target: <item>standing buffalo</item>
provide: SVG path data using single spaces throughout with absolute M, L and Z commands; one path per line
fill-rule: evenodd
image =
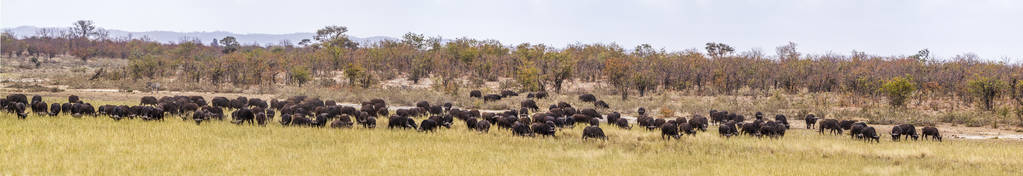
M 825 130 L 829 130 L 830 133 L 835 134 L 839 134 L 839 136 L 842 132 L 842 128 L 839 125 L 838 121 L 834 119 L 824 119 L 824 120 L 820 122 L 819 129 L 819 133 L 824 134 Z
M 470 95 L 468 96 L 475 98 L 482 98 L 482 92 L 478 90 L 473 90 L 469 93 Z
M 806 128 L 809 129 L 813 129 L 813 128 L 816 123 L 818 119 L 818 118 L 813 115 L 814 114 L 808 114 L 804 119 L 804 120 L 806 124 Z

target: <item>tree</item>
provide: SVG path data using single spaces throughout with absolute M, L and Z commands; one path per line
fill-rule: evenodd
M 907 98 L 916 90 L 916 86 L 908 76 L 904 77 L 895 77 L 885 82 L 881 87 L 879 91 L 886 95 L 889 99 L 889 104 L 894 107 L 903 107 Z
M 725 56 L 733 52 L 734 52 L 734 48 L 726 44 L 722 43 L 718 43 L 710 42 L 711 43 L 706 43 L 706 47 L 705 48 L 707 51 L 709 56 L 714 57 L 718 57 Z
M 984 110 L 991 110 L 992 108 L 993 102 L 1007 86 L 1005 82 L 995 78 L 986 77 L 982 76 L 977 76 L 977 77 L 969 81 L 967 85 L 969 92 L 973 95 L 980 99 Z
M 362 66 L 354 64 L 348 64 L 344 70 L 344 72 L 349 81 L 350 86 L 351 85 L 355 85 L 356 81 L 358 81 L 362 78 L 365 73 L 364 69 Z
M 240 46 L 239 42 L 237 41 L 235 37 L 231 36 L 227 36 L 225 37 L 219 41 L 222 46 L 224 47 L 222 51 L 224 54 L 228 54 L 232 52 L 237 51 Z
M 99 34 L 99 33 L 91 20 L 79 20 L 75 22 L 71 28 L 72 33 L 75 38 L 87 38 L 91 36 Z
M 427 40 L 423 34 L 418 34 L 409 32 L 409 33 L 404 34 L 401 43 L 418 50 L 424 50 L 427 44 Z
M 617 88 L 623 100 L 627 100 L 628 90 L 629 85 L 628 80 L 629 74 L 628 74 L 631 63 L 623 58 L 610 58 L 605 61 L 604 68 L 602 71 L 611 85 Z
M 776 50 L 777 53 L 779 58 L 783 60 L 792 59 L 799 59 L 801 54 L 797 51 L 797 44 L 793 42 L 789 42 L 788 44 L 781 46 L 777 47 Z
M 1020 81 L 1014 78 L 1011 82 L 1010 85 L 1010 90 L 1009 88 L 1011 98 L 1015 103 L 1015 113 L 1017 117 L 1020 122 L 1020 125 L 1023 126 L 1023 81 Z
M 299 87 L 300 87 L 311 79 L 311 75 L 308 69 L 304 67 L 298 66 L 291 68 L 291 79 L 297 83 Z
M 341 47 L 350 49 L 354 49 L 358 47 L 358 43 L 351 40 L 349 38 L 345 33 L 348 31 L 347 27 L 334 25 L 336 26 L 328 26 L 318 30 L 313 38 L 321 43 L 318 44 L 328 47 Z
M 926 61 L 931 59 L 930 53 L 929 49 L 923 49 L 919 51 L 915 54 L 909 57 L 922 61 Z

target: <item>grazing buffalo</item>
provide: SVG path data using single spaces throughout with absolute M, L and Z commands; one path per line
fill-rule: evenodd
M 43 101 L 39 100 L 41 101 L 34 101 L 31 105 L 31 109 L 33 113 L 40 114 L 48 114 L 47 104 Z
M 140 105 L 148 105 L 155 106 L 159 103 L 157 99 L 155 97 L 151 96 L 143 96 L 140 101 Z
M 607 141 L 607 136 L 606 136 L 601 128 L 597 126 L 588 126 L 584 129 L 583 133 L 582 138 L 584 141 L 589 138 L 593 138 Z
M 202 121 L 207 119 L 207 113 L 203 110 L 199 109 L 201 110 L 196 110 L 196 111 L 192 113 L 192 120 L 197 124 L 195 125 L 200 125 Z M 115 118 L 115 120 L 119 119 L 120 118 Z
M 708 122 L 707 118 L 704 117 L 699 115 L 696 115 L 693 119 L 689 121 L 693 126 L 695 128 L 701 131 L 706 131 L 706 130 L 708 127 Z
M 282 126 L 283 125 L 286 126 L 291 124 L 292 118 L 291 114 L 283 114 L 282 113 L 281 118 L 280 122 Z
M 660 126 L 661 130 L 661 135 L 662 139 L 670 140 L 671 138 L 680 139 L 679 130 L 677 127 L 674 123 L 666 123 Z
M 610 123 L 616 123 L 621 116 L 622 115 L 618 112 L 613 112 L 607 115 L 607 122 Z
M 593 102 L 597 101 L 596 97 L 592 94 L 583 94 L 578 97 L 580 101 L 587 102 Z
M 743 123 L 741 129 L 743 134 L 749 135 L 752 136 L 758 136 L 760 135 L 761 121 L 755 121 L 751 123 Z
M 629 124 L 627 119 L 624 118 L 620 118 L 615 121 L 615 125 L 619 127 L 620 128 L 627 129 L 631 129 L 631 126 Z
M 777 114 L 775 117 L 775 121 L 779 123 L 784 126 L 784 128 L 788 129 L 790 126 L 789 121 L 788 123 L 787 118 L 786 116 L 781 114 Z
M 870 141 L 872 140 L 879 143 L 879 136 L 878 136 L 874 127 L 866 126 L 867 127 L 863 127 L 860 131 L 860 138 L 866 140 L 866 141 Z
M 434 132 L 434 131 L 438 125 L 438 122 L 432 119 L 424 119 L 420 124 L 419 131 L 428 132 Z
M 851 129 L 853 124 L 857 122 L 858 121 L 852 120 L 843 120 L 839 122 L 840 127 L 845 130 L 849 130 Z
M 555 136 L 556 128 L 556 126 L 553 121 L 545 121 L 547 122 L 539 123 L 533 123 L 531 126 L 533 133 L 541 134 L 539 135 L 543 136 Z
M 263 112 L 259 112 L 254 115 L 254 119 L 259 126 L 265 126 L 267 122 L 267 115 Z
M 68 102 L 71 103 L 80 103 L 80 99 L 79 96 L 75 95 L 69 95 L 68 98 Z
M 503 98 L 499 95 L 495 94 L 489 94 L 483 97 L 484 101 L 485 102 L 489 102 L 501 100 Z
M 734 122 L 728 122 L 730 123 L 726 123 L 719 125 L 719 134 L 726 137 L 730 137 L 738 134 L 738 132 L 736 129 Z
M 839 124 L 838 120 L 834 119 L 824 119 L 824 120 L 820 122 L 819 129 L 819 133 L 824 134 L 825 130 L 828 130 L 830 133 L 835 134 L 842 134 L 842 129 L 839 125 Z
M 692 124 L 683 122 L 684 123 L 677 123 L 675 124 L 678 128 L 681 133 L 680 134 L 692 135 L 696 133 L 696 130 Z
M 350 128 L 354 125 L 353 124 L 351 120 L 348 115 L 343 115 L 330 124 L 330 127 L 333 128 Z
M 478 90 L 472 90 L 471 92 L 470 90 L 469 96 L 475 98 L 482 98 L 482 92 Z
M 233 119 L 232 123 L 240 125 L 246 123 L 244 122 L 249 122 L 249 124 L 255 124 L 254 121 L 254 114 L 251 110 L 246 108 L 242 108 L 232 113 L 232 119 Z
M 924 139 L 927 139 L 928 136 L 930 136 L 932 140 L 938 140 L 939 142 L 942 140 L 942 136 L 940 134 L 938 129 L 934 127 L 924 127 L 920 130 L 922 131 L 922 135 Z
M 906 138 L 912 138 L 913 140 L 917 140 L 919 136 L 918 136 L 916 131 L 915 126 L 914 126 L 910 124 L 900 124 L 902 125 L 897 125 L 892 128 L 891 132 L 891 136 L 893 141 L 898 141 L 903 138 L 903 136 Z
M 486 120 L 481 120 L 483 121 L 479 121 L 475 126 L 475 129 L 481 132 L 486 133 L 489 131 L 491 124 L 490 122 Z
M 603 100 L 599 100 L 594 103 L 594 106 L 597 108 L 605 109 L 609 108 L 609 105 L 605 102 Z
M 297 116 L 293 118 L 292 117 L 290 125 L 293 126 L 314 126 L 313 121 L 303 116 Z
M 59 103 L 54 103 L 50 106 L 50 110 L 49 115 L 52 116 L 57 116 L 61 111 L 61 107 Z
M 862 134 L 861 136 L 862 131 L 867 125 L 863 122 L 855 122 L 857 123 L 853 123 L 850 128 L 850 136 L 853 138 L 862 138 Z
M 806 128 L 809 129 L 813 129 L 815 124 L 816 124 L 818 119 L 815 115 L 811 114 L 808 114 L 804 119 L 804 120 L 806 124 Z
M 501 97 L 504 98 L 516 96 L 518 96 L 518 93 L 517 93 L 513 91 L 508 90 L 505 90 L 501 91 Z
M 520 107 L 522 108 L 526 108 L 535 111 L 539 110 L 539 108 L 534 100 L 524 100 L 520 102 Z
M 527 96 L 527 98 L 543 99 L 547 97 L 548 95 L 548 93 L 546 92 L 540 91 L 542 92 L 530 93 Z
M 514 135 L 519 136 L 530 136 L 530 137 L 534 136 L 529 126 L 523 123 L 516 121 L 512 126 L 512 130 Z
M 395 115 L 391 115 L 393 116 L 389 117 L 388 124 L 388 128 L 391 129 L 395 128 L 410 129 L 416 129 L 417 127 L 413 120 L 412 119 L 404 116 Z

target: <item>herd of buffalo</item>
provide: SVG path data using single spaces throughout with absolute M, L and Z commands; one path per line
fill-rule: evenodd
M 535 100 L 547 98 L 547 92 L 531 92 L 520 104 L 520 110 L 490 111 L 470 110 L 453 107 L 451 103 L 433 103 L 422 101 L 416 103 L 415 107 L 397 108 L 392 111 L 383 99 L 373 99 L 356 106 L 345 106 L 331 100 L 324 101 L 314 97 L 296 96 L 281 100 L 238 97 L 232 99 L 224 97 L 215 97 L 208 101 L 202 96 L 166 96 L 158 98 L 150 96 L 141 97 L 139 105 L 104 105 L 96 107 L 74 95 L 68 96 L 67 102 L 47 104 L 38 94 L 29 99 L 25 94 L 11 94 L 0 100 L 0 105 L 6 112 L 16 114 L 21 120 L 28 117 L 27 109 L 40 116 L 56 116 L 62 113 L 75 117 L 90 116 L 106 116 L 115 120 L 129 119 L 154 120 L 163 120 L 166 115 L 178 116 L 183 120 L 193 121 L 198 125 L 211 120 L 223 121 L 229 115 L 231 123 L 263 126 L 275 121 L 284 126 L 351 128 L 356 125 L 366 128 L 375 128 L 378 118 L 387 117 L 387 129 L 411 129 L 426 132 L 432 132 L 440 128 L 451 128 L 457 119 L 462 122 L 472 131 L 488 133 L 492 125 L 511 131 L 516 136 L 555 136 L 558 130 L 573 127 L 578 123 L 586 125 L 582 133 L 582 140 L 593 139 L 607 140 L 606 136 L 600 126 L 601 120 L 611 126 L 624 129 L 632 129 L 630 119 L 622 116 L 619 112 L 601 113 L 596 109 L 608 109 L 608 104 L 591 94 L 579 95 L 580 101 L 594 104 L 593 108 L 577 108 L 566 102 L 560 102 L 550 105 L 545 111 L 541 111 Z M 757 111 L 750 122 L 743 115 L 732 112 L 711 110 L 707 117 L 697 114 L 689 118 L 679 117 L 671 119 L 649 117 L 645 108 L 638 108 L 635 124 L 650 131 L 660 130 L 662 139 L 669 140 L 706 131 L 709 125 L 718 125 L 718 134 L 726 138 L 738 135 L 775 138 L 783 137 L 790 125 L 786 116 L 781 114 L 775 115 L 773 119 L 765 119 L 763 113 Z M 852 138 L 876 142 L 880 139 L 875 128 L 864 123 L 852 120 L 820 119 L 812 114 L 803 117 L 807 129 L 817 128 L 820 134 L 842 134 L 842 130 L 848 130 Z M 914 140 L 919 138 L 916 127 L 910 124 L 903 124 L 892 127 L 891 135 L 893 142 L 910 138 Z M 484 95 L 479 91 L 470 91 L 470 97 L 481 98 L 486 102 L 517 96 L 517 92 L 509 91 Z M 924 127 L 919 130 L 925 139 L 941 140 L 938 128 Z

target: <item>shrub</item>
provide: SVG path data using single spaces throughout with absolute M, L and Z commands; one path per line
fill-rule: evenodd
M 879 90 L 881 93 L 888 97 L 890 105 L 894 107 L 903 107 L 907 98 L 916 90 L 916 86 L 911 80 L 908 76 L 904 77 L 894 77 L 888 80 L 883 84 Z
M 994 78 L 986 77 L 982 76 L 978 76 L 970 81 L 968 81 L 967 88 L 970 94 L 980 99 L 980 102 L 983 106 L 984 110 L 992 110 L 993 100 L 1000 96 L 1007 86 L 1007 85 L 1004 81 Z

